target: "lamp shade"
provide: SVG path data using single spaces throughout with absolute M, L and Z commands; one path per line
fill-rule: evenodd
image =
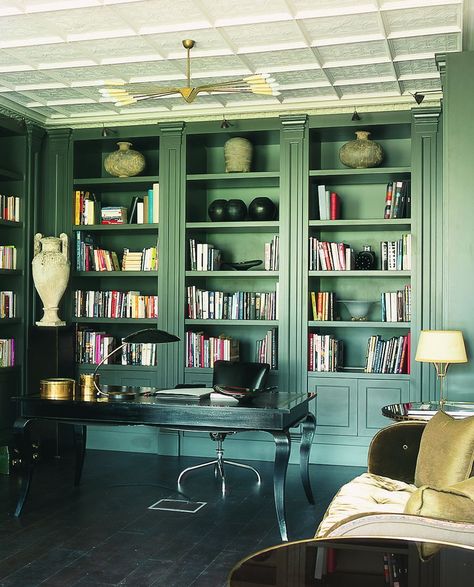
M 121 340 L 125 343 L 165 343 L 176 342 L 180 340 L 178 337 L 165 331 L 157 329 L 151 328 L 146 328 L 148 329 L 143 329 L 130 334 Z
M 462 332 L 458 330 L 424 330 L 420 332 L 415 359 L 420 362 L 443 363 L 462 363 L 467 362 L 467 357 Z

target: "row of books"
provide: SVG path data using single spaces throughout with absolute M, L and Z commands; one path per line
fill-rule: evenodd
M 78 329 L 76 333 L 76 362 L 82 364 L 98 364 L 110 353 L 122 343 L 121 340 L 104 332 L 99 332 L 86 329 Z M 127 343 L 120 352 L 105 360 L 103 364 L 141 365 L 144 366 L 156 366 L 156 344 L 150 343 Z
M 264 338 L 256 341 L 255 357 L 255 361 L 259 363 L 268 363 L 271 369 L 278 369 L 278 350 L 277 329 L 272 327 L 266 334 Z
M 92 192 L 80 190 L 75 190 L 73 195 L 74 207 L 74 225 L 92 225 L 97 224 L 100 216 L 100 206 L 96 199 L 95 195 Z
M 0 194 L 0 219 L 3 220 L 15 222 L 20 222 L 20 198 L 17 196 L 9 196 Z
M 221 261 L 221 250 L 214 248 L 214 244 L 197 242 L 194 238 L 189 239 L 190 266 L 191 271 L 211 271 L 220 269 Z
M 411 319 L 411 286 L 406 284 L 402 290 L 398 290 L 394 292 L 381 292 L 381 320 L 384 322 L 409 322 Z
M 74 298 L 74 313 L 75 317 L 104 318 L 158 318 L 158 295 L 143 295 L 138 291 L 132 291 L 124 292 L 115 290 L 105 291 L 83 290 L 76 290 Z
M 269 243 L 264 243 L 264 269 L 267 271 L 279 271 L 279 241 L 280 239 L 278 235 L 275 235 Z
M 12 291 L 0 291 L 0 318 L 12 318 L 16 317 L 16 294 Z
M 220 291 L 210 291 L 201 289 L 194 286 L 187 286 L 187 296 L 188 318 L 192 319 L 241 320 L 278 320 L 278 282 L 276 291 L 268 292 L 257 292 L 239 291 L 232 293 Z
M 13 245 L 0 245 L 0 269 L 16 269 L 17 265 L 17 248 Z
M 387 183 L 386 192 L 384 214 L 384 219 L 397 218 L 409 218 L 411 215 L 411 182 L 408 180 L 400 180 L 398 181 L 391 181 Z
M 159 223 L 159 200 L 160 196 L 159 191 L 159 183 L 153 183 L 151 188 L 149 188 L 144 196 L 134 196 L 131 203 L 129 217 L 129 222 L 138 224 Z
M 156 271 L 158 268 L 158 254 L 157 247 L 149 247 L 144 249 L 141 251 L 131 251 L 127 248 L 123 250 L 122 267 L 122 271 Z
M 335 309 L 336 297 L 334 292 L 311 291 L 310 294 L 312 314 L 314 321 L 330 321 L 335 320 L 336 314 Z
M 335 242 L 321 241 L 314 237 L 309 237 L 309 271 L 345 271 L 354 269 L 354 250 L 348 245 L 341 242 Z
M 321 184 L 317 186 L 318 198 L 319 220 L 336 220 L 341 218 L 341 200 L 339 195 L 335 192 L 327 189 L 326 186 Z
M 15 365 L 15 339 L 0 338 L 0 367 L 11 367 Z
M 308 333 L 308 370 L 315 372 L 336 372 L 342 367 L 343 361 L 343 342 L 337 339 L 332 335 Z
M 410 332 L 409 334 L 391 338 L 388 340 L 384 340 L 378 335 L 371 336 L 368 340 L 365 372 L 370 373 L 386 373 L 393 374 L 410 373 L 410 344 L 411 346 Z
M 221 335 L 216 337 L 208 335 L 202 332 L 196 332 L 188 331 L 186 334 L 186 367 L 191 368 L 213 368 L 216 360 L 227 360 L 238 361 L 240 357 L 240 346 L 238 340 L 225 335 Z
M 395 241 L 382 241 L 380 244 L 381 268 L 383 270 L 411 270 L 411 259 L 412 241 L 411 234 L 402 234 L 401 238 Z
M 106 225 L 127 224 L 127 208 L 120 206 L 109 206 L 101 208 L 101 224 Z

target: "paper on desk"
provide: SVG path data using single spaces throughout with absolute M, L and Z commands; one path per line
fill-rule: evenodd
M 197 399 L 197 400 L 205 398 L 209 396 L 211 392 L 211 388 L 201 387 L 203 388 L 188 388 L 166 389 L 160 390 L 155 392 L 154 396 L 159 399 Z
M 210 395 L 210 399 L 212 403 L 213 401 L 220 402 L 225 402 L 231 404 L 237 404 L 239 400 L 237 398 L 220 393 L 216 392 L 212 392 Z

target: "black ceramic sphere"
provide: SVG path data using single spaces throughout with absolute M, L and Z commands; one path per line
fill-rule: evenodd
M 276 206 L 270 198 L 266 197 L 256 197 L 250 204 L 248 210 L 250 220 L 263 221 L 274 220 L 276 213 Z
M 230 199 L 226 204 L 225 208 L 226 220 L 231 221 L 241 221 L 246 219 L 247 213 L 247 207 L 245 203 L 241 200 L 237 199 Z
M 226 208 L 227 200 L 222 199 L 219 199 L 212 201 L 208 208 L 209 217 L 212 221 L 217 222 L 226 220 Z

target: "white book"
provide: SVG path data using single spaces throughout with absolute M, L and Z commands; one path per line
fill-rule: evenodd
M 159 223 L 159 183 L 153 183 L 152 187 L 153 193 L 153 202 L 152 219 L 153 223 Z
M 328 220 L 329 218 L 327 211 L 326 204 L 326 190 L 325 185 L 318 185 L 318 200 L 319 208 L 320 220 Z
M 144 202 L 137 202 L 137 224 L 144 224 Z

